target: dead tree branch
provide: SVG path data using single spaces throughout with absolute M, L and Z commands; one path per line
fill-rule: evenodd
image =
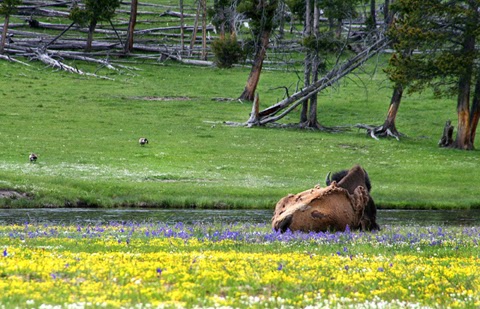
M 112 80 L 114 79 L 104 76 L 102 76 L 91 73 L 87 73 L 80 70 L 71 66 L 65 64 L 59 61 L 54 59 L 47 54 L 37 50 L 36 53 L 35 58 L 51 67 L 66 71 L 72 73 L 78 74 L 80 75 L 91 76 L 104 79 Z
M 351 58 L 342 65 L 336 67 L 316 82 L 287 98 L 259 112 L 259 125 L 263 125 L 272 122 L 278 121 L 310 97 L 332 85 L 345 76 L 360 66 L 372 57 L 381 51 L 390 43 L 388 39 L 382 38 L 360 53 Z

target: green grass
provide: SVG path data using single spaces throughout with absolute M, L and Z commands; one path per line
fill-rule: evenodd
M 400 142 L 393 139 L 376 141 L 354 128 L 342 133 L 333 133 L 274 128 L 247 128 L 224 125 L 224 121 L 245 122 L 251 110 L 251 103 L 235 101 L 220 102 L 211 100 L 216 97 L 238 98 L 245 85 L 249 68 L 225 70 L 156 63 L 137 64 L 138 71 L 118 72 L 101 69 L 97 73 L 114 79 L 104 80 L 55 71 L 34 62 L 28 67 L 1 61 L 0 69 L 0 189 L 12 189 L 31 194 L 31 199 L 0 199 L 0 207 L 68 206 L 126 206 L 271 208 L 284 195 L 301 191 L 323 182 L 326 173 L 360 164 L 368 171 L 373 183 L 372 195 L 380 207 L 425 208 L 479 208 L 478 185 L 480 181 L 478 151 L 468 152 L 437 148 L 437 143 L 446 119 L 456 122 L 455 99 L 435 100 L 429 93 L 405 96 L 397 120 L 397 128 L 406 135 Z M 357 123 L 380 124 L 384 121 L 392 90 L 380 69 L 374 76 L 361 72 L 321 94 L 319 98 L 319 121 L 326 126 L 350 126 Z M 263 109 L 283 98 L 283 90 L 274 87 L 296 85 L 296 73 L 264 70 L 258 87 Z M 95 72 L 98 68 L 80 62 L 72 64 L 88 72 Z M 297 110 L 284 119 L 283 123 L 296 123 L 299 119 Z M 40 157 L 36 165 L 28 162 L 29 152 L 36 152 Z M 150 142 L 145 148 L 138 145 L 138 137 L 147 137 Z M 366 71 L 373 71 L 371 62 Z

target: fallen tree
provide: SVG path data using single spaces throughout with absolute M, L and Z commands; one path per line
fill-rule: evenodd
M 252 107 L 252 113 L 259 113 L 255 115 L 250 115 L 249 120 L 242 125 L 253 126 L 260 126 L 280 120 L 310 97 L 331 86 L 337 82 L 342 78 L 359 67 L 369 59 L 383 50 L 391 42 L 386 38 L 381 38 L 365 50 L 349 59 L 341 65 L 336 66 L 322 78 L 301 90 L 281 101 L 259 112 L 258 106 Z M 252 104 L 258 104 L 258 98 Z
M 79 69 L 66 64 L 51 57 L 47 54 L 42 52 L 38 49 L 35 53 L 35 58 L 51 67 L 66 71 L 72 73 L 78 74 L 80 75 L 91 76 L 104 79 L 113 80 L 113 79 L 105 76 L 101 76 L 96 74 L 84 72 L 83 71 Z

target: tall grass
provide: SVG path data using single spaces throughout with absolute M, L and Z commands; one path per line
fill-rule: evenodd
M 372 195 L 381 207 L 438 208 L 461 208 L 480 207 L 477 184 L 480 180 L 478 151 L 467 152 L 438 148 L 437 143 L 446 119 L 457 120 L 454 99 L 435 100 L 431 94 L 407 95 L 402 103 L 397 120 L 397 128 L 406 136 L 399 141 L 392 139 L 375 141 L 353 127 L 356 123 L 381 124 L 387 112 L 391 89 L 380 69 L 372 76 L 373 61 L 362 71 L 319 95 L 319 122 L 326 126 L 343 126 L 351 129 L 340 133 L 332 133 L 280 128 L 248 128 L 225 125 L 224 121 L 245 122 L 252 107 L 249 102 L 211 100 L 218 97 L 237 98 L 243 89 L 249 68 L 237 68 L 226 70 L 185 66 L 172 63 L 147 62 L 133 65 L 139 70 L 115 72 L 81 63 L 73 63 L 84 70 L 107 76 L 115 80 L 104 80 L 55 71 L 34 62 L 29 67 L 0 61 L 0 189 L 12 189 L 29 194 L 29 199 L 0 199 L 0 206 L 7 207 L 57 206 L 126 206 L 271 208 L 283 195 L 297 192 L 321 183 L 328 172 L 346 168 L 358 163 L 367 168 L 373 184 Z M 293 93 L 298 76 L 294 71 L 283 72 L 266 69 L 262 74 L 259 89 L 262 109 L 284 97 L 284 90 L 276 87 L 288 86 Z M 300 117 L 297 110 L 283 119 L 282 123 L 296 123 Z M 27 157 L 31 151 L 39 155 L 38 163 L 30 164 Z M 151 143 L 142 148 L 138 143 L 138 137 L 147 137 Z M 385 58 L 374 59 L 384 64 Z

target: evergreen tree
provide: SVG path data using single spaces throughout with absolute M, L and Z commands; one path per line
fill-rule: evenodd
M 479 100 L 480 90 L 480 56 L 478 42 L 480 34 L 480 1 L 476 0 L 459 1 L 425 0 L 398 0 L 393 5 L 393 9 L 398 12 L 398 17 L 389 31 L 390 38 L 394 39 L 396 52 L 391 59 L 389 68 L 387 72 L 391 80 L 397 84 L 408 86 L 409 91 L 420 91 L 431 87 L 437 96 L 450 95 L 456 95 L 458 120 L 456 141 L 450 146 L 461 149 L 473 149 L 475 134 L 480 114 Z M 416 51 L 411 54 L 405 51 Z
M 251 20 L 250 24 L 255 40 L 255 53 L 252 68 L 244 90 L 240 97 L 242 99 L 254 101 L 255 91 L 258 84 L 263 64 L 269 43 L 270 36 L 275 26 L 275 14 L 278 4 L 278 0 L 245 0 L 238 6 L 238 11 L 242 13 Z
M 71 20 L 82 26 L 88 26 L 88 33 L 87 44 L 85 50 L 90 51 L 92 46 L 93 34 L 95 30 L 98 23 L 102 21 L 110 21 L 115 14 L 115 10 L 120 6 L 121 0 L 83 0 L 84 5 L 82 7 L 77 5 L 73 7 L 71 11 L 69 16 Z
M 0 44 L 0 54 L 4 54 L 4 48 L 6 41 L 10 15 L 14 14 L 16 12 L 17 6 L 17 5 L 21 4 L 21 0 L 4 0 L 0 5 L 0 15 L 4 15 L 4 23 Z

